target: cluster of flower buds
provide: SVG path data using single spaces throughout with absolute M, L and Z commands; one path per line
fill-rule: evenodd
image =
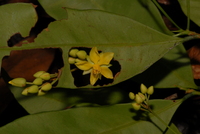
M 71 49 L 69 53 L 70 58 L 69 56 L 68 60 L 69 64 L 74 64 L 80 61 L 84 61 L 87 57 L 87 55 L 86 51 L 82 50 L 75 49 Z
M 17 87 L 26 87 L 22 92 L 23 95 L 33 94 L 37 93 L 38 97 L 39 96 L 46 94 L 46 92 L 50 90 L 51 88 L 52 90 L 52 85 L 59 79 L 55 78 L 59 75 L 57 73 L 53 74 L 48 73 L 48 72 L 43 71 L 39 71 L 37 72 L 33 75 L 35 78 L 36 79 L 32 82 L 27 82 L 25 78 L 16 78 L 8 82 L 10 84 Z M 27 85 L 31 85 L 32 86 L 27 86 Z
M 130 92 L 129 95 L 130 99 L 134 100 L 134 103 L 133 101 L 132 105 L 135 110 L 141 110 L 139 109 L 145 110 L 149 110 L 149 105 L 148 103 L 150 95 L 152 95 L 154 91 L 154 87 L 152 86 L 151 85 L 148 89 L 144 84 L 141 84 L 140 89 L 141 92 L 137 92 L 139 93 L 135 95 L 134 93 Z

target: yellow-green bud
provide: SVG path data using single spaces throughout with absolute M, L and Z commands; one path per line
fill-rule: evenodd
M 27 89 L 25 89 L 22 91 L 22 95 L 28 95 L 28 93 Z
M 36 72 L 33 76 L 36 78 L 40 77 L 42 74 L 47 73 L 44 71 L 40 71 Z
M 135 100 L 138 104 L 139 104 L 143 102 L 143 99 L 137 94 L 136 93 Z
M 135 110 L 139 110 L 141 107 L 141 105 L 135 102 L 133 103 L 132 104 L 132 105 Z
M 145 98 L 146 99 L 144 95 L 145 94 L 143 94 L 139 92 L 138 94 L 144 102 Z
M 85 60 L 81 60 L 77 58 L 75 60 L 76 63 L 81 62 L 87 62 Z
M 43 83 L 43 79 L 41 78 L 36 78 L 33 82 L 33 84 L 37 85 L 41 85 Z
M 37 85 L 33 85 L 31 86 L 26 88 L 25 91 L 27 88 L 28 93 L 37 93 L 39 91 L 39 87 Z
M 69 53 L 70 56 L 75 57 L 77 56 L 77 52 L 80 50 L 76 49 L 71 49 Z
M 77 59 L 70 57 L 68 59 L 69 64 L 75 64 L 75 60 Z
M 42 78 L 44 80 L 49 80 L 51 78 L 50 74 L 46 72 L 46 73 L 43 74 L 38 77 Z
M 152 95 L 154 92 L 154 88 L 155 87 L 151 86 L 147 89 L 147 94 Z
M 129 93 L 129 98 L 133 100 L 134 100 L 135 96 L 136 95 L 132 92 Z
M 22 78 L 16 78 L 8 82 L 10 84 L 14 86 L 21 87 L 25 87 L 26 85 L 26 79 Z
M 41 90 L 38 91 L 38 96 L 41 96 L 46 94 L 46 92 L 44 92 Z
M 45 91 L 49 91 L 52 87 L 52 84 L 50 83 L 45 83 L 41 86 L 41 90 Z
M 147 91 L 147 87 L 143 84 L 141 84 L 140 89 L 143 94 L 145 94 Z
M 77 57 L 83 60 L 86 59 L 87 55 L 87 53 L 83 50 L 81 50 L 76 53 Z

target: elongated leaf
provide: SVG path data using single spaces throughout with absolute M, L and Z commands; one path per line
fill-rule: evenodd
M 114 52 L 115 54 L 114 59 L 120 63 L 121 67 L 121 71 L 118 77 L 116 77 L 114 81 L 111 85 L 116 84 L 144 71 L 145 70 L 162 57 L 170 50 L 178 44 L 182 39 L 165 35 L 154 30 L 128 18 L 100 11 L 88 10 L 90 11 L 80 11 L 67 9 L 68 15 L 68 20 L 57 21 L 50 24 L 47 30 L 43 31 L 38 37 L 35 42 L 17 49 L 30 49 L 35 48 L 56 47 L 61 48 L 63 51 L 64 68 L 62 70 L 62 74 L 57 87 L 76 88 L 73 82 L 74 81 L 70 71 L 70 66 L 68 63 L 68 54 L 69 50 L 73 47 L 96 47 L 104 52 Z M 85 87 L 89 88 L 92 86 L 87 86 Z
M 17 100 L 26 110 L 28 112 L 31 114 L 39 113 L 48 111 L 52 111 L 61 110 L 77 105 L 82 105 L 82 103 L 90 105 L 108 105 L 120 103 L 125 102 L 130 102 L 130 100 L 128 97 L 128 92 L 125 91 L 121 89 L 116 86 L 112 86 L 114 87 L 109 87 L 96 90 L 82 89 L 78 89 L 74 90 L 70 89 L 58 89 L 60 88 L 53 89 L 43 96 L 35 96 L 37 95 L 30 96 L 24 96 L 21 94 L 23 90 L 22 88 L 13 87 L 9 87 Z
M 194 82 L 193 76 L 192 75 L 192 71 L 190 61 L 184 48 L 182 45 L 179 45 L 168 53 L 161 59 L 158 61 L 148 69 L 141 74 L 138 75 L 132 78 L 133 81 L 137 81 L 138 82 L 143 83 L 148 86 L 154 85 L 154 87 L 159 88 L 170 88 L 179 87 L 192 88 L 196 89 L 198 88 Z
M 62 19 L 66 19 L 68 17 L 66 12 L 63 10 L 63 6 L 64 7 L 83 10 L 94 9 L 105 11 L 125 16 L 135 20 L 152 28 L 161 32 L 168 34 L 172 34 L 166 27 L 157 8 L 156 7 L 151 1 L 147 0 L 132 0 L 134 1 L 126 0 L 122 0 L 124 1 L 118 0 L 108 0 L 110 1 L 104 0 L 97 0 L 93 1 L 89 0 L 72 0 L 74 1 L 68 0 L 50 0 L 52 1 L 46 0 L 39 0 L 40 3 L 48 14 L 54 18 L 58 20 Z
M 200 1 L 198 0 L 189 0 L 190 4 L 190 5 L 189 9 L 187 7 L 187 0 L 178 0 L 184 13 L 187 15 L 185 16 L 188 16 L 187 11 L 187 10 L 191 10 L 190 11 L 190 19 L 196 23 L 196 24 L 200 26 L 200 13 L 199 15 L 200 9 Z
M 133 119 L 138 115 L 134 112 L 131 112 L 131 104 L 123 104 L 117 105 L 100 107 L 86 108 L 88 107 L 70 109 L 63 111 L 44 113 L 26 116 L 0 128 L 0 133 L 12 134 L 13 133 L 19 133 L 24 134 L 28 132 L 31 134 L 40 133 L 50 133 L 52 134 L 57 133 L 61 134 L 66 133 L 73 133 L 80 134 L 78 133 L 86 134 L 103 133 L 108 134 L 115 133 L 122 133 L 131 134 L 135 133 L 140 134 L 153 134 L 151 133 L 161 134 L 166 128 L 158 119 L 151 115 L 150 114 L 150 118 L 152 122 L 148 121 L 137 121 Z M 176 102 L 164 100 L 154 100 L 150 102 L 154 107 L 155 112 L 168 124 L 173 114 L 179 105 L 181 101 Z

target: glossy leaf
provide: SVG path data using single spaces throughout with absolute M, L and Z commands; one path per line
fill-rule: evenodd
M 181 39 L 164 35 L 133 20 L 125 17 L 112 14 L 104 12 L 92 10 L 82 11 L 73 10 L 67 9 L 68 16 L 68 20 L 57 21 L 50 24 L 47 30 L 45 30 L 36 38 L 35 42 L 28 45 L 17 48 L 18 49 L 30 49 L 34 48 L 57 47 L 63 49 L 63 58 L 65 66 L 63 68 L 61 77 L 58 84 L 58 87 L 75 88 L 69 67 L 68 60 L 68 52 L 71 47 L 76 47 L 83 46 L 88 47 L 97 46 L 99 50 L 102 50 L 106 52 L 114 52 L 115 54 L 114 58 L 120 62 L 122 69 L 119 76 L 115 79 L 113 84 L 116 84 L 140 73 L 147 69 L 151 65 L 162 57 L 166 53 L 176 45 Z M 4 48 L 3 50 L 8 52 L 11 50 L 16 50 L 16 48 Z M 85 87 L 91 87 L 90 85 Z
M 63 51 L 64 68 L 62 70 L 62 75 L 58 83 L 58 87 L 72 88 L 76 88 L 73 83 L 73 78 L 71 74 L 68 62 L 68 54 L 69 50 L 73 47 L 92 47 L 96 46 L 100 50 L 107 52 L 114 52 L 114 59 L 120 63 L 121 67 L 121 71 L 118 77 L 114 81 L 111 85 L 116 84 L 144 71 L 159 59 L 163 56 L 171 49 L 177 45 L 182 39 L 165 35 L 160 33 L 137 22 L 125 17 L 107 13 L 106 12 L 90 10 L 88 11 L 80 11 L 67 9 L 68 15 L 68 20 L 57 21 L 50 24 L 47 30 L 44 30 L 38 37 L 35 41 L 35 43 L 32 43 L 27 46 L 20 47 L 23 49 L 39 48 L 50 47 L 57 47 L 62 49 Z M 93 86 L 86 86 L 87 88 Z
M 190 4 L 190 5 L 189 9 L 187 7 L 187 0 L 178 0 L 184 13 L 187 15 L 185 16 L 188 16 L 187 11 L 187 10 L 191 10 L 190 11 L 190 19 L 196 23 L 196 24 L 200 26 L 200 13 L 199 15 L 200 9 L 200 1 L 198 0 L 189 0 Z
M 168 88 L 181 87 L 198 89 L 198 88 L 194 82 L 192 74 L 192 70 L 189 58 L 188 57 L 184 47 L 181 45 L 180 45 L 173 49 L 168 53 L 161 59 L 158 61 L 148 69 L 142 73 L 132 78 L 132 80 L 140 83 L 144 83 L 145 85 L 150 86 L 152 85 L 157 88 Z
M 65 7 L 74 9 L 85 10 L 93 9 L 100 10 L 120 15 L 125 16 L 143 24 L 161 32 L 172 35 L 172 34 L 165 25 L 161 16 L 157 8 L 152 2 L 153 1 L 145 0 L 132 0 L 134 1 L 126 0 L 122 0 L 124 1 L 118 0 L 108 0 L 110 1 L 104 0 L 97 0 L 93 1 L 89 0 L 72 0 L 74 1 L 68 0 L 50 0 L 52 1 L 46 0 L 39 0 L 40 3 L 48 14 L 57 20 L 69 18 L 67 14 L 64 10 Z
M 12 134 L 13 133 L 19 133 L 24 134 L 28 132 L 31 134 L 40 133 L 75 133 L 79 134 L 80 133 L 84 134 L 105 133 L 109 134 L 114 133 L 122 133 L 131 134 L 135 133 L 140 134 L 151 134 L 153 133 L 160 134 L 164 132 L 166 128 L 159 120 L 150 114 L 150 121 L 145 118 L 143 113 L 143 121 L 133 120 L 140 117 L 137 112 L 132 111 L 131 104 L 117 104 L 119 105 L 96 107 L 87 107 L 70 109 L 62 111 L 42 113 L 40 114 L 30 115 L 23 117 L 4 126 L 0 128 L 0 133 Z M 151 103 L 153 106 L 155 111 L 158 115 L 161 118 L 168 124 L 170 121 L 172 116 L 177 108 L 180 104 L 181 100 L 176 102 L 171 101 L 167 100 L 152 100 Z

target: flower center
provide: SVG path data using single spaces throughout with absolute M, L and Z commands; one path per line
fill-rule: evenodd
M 97 75 L 101 73 L 101 68 L 98 64 L 94 64 L 93 67 L 93 72 L 96 76 Z

